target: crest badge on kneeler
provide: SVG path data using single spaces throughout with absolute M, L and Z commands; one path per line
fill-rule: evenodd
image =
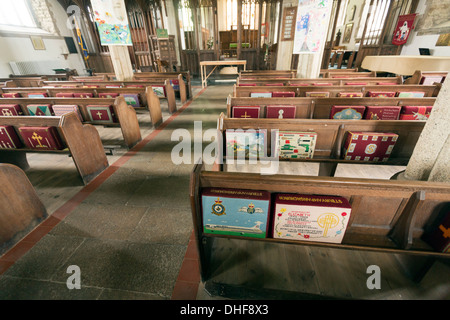
M 28 112 L 33 116 L 52 116 L 52 109 L 50 104 L 43 104 L 41 105 L 37 104 L 33 104 L 31 105 L 27 105 Z
M 90 121 L 95 122 L 108 123 L 112 123 L 117 122 L 114 112 L 113 106 L 109 105 L 87 105 L 86 108 L 88 112 L 90 119 Z
M 134 108 L 138 108 L 141 107 L 140 101 L 139 94 L 122 94 L 127 104 L 133 106 Z
M 14 116 L 23 115 L 23 113 L 21 107 L 17 104 L 8 104 L 4 105 L 0 105 L 0 116 Z
M 58 150 L 63 149 L 63 145 L 60 139 L 55 127 L 20 127 L 19 131 L 22 138 L 27 147 L 32 149 L 47 150 Z
M 13 126 L 0 126 L 0 149 L 12 149 L 19 148 L 22 144 L 16 132 L 15 131 Z

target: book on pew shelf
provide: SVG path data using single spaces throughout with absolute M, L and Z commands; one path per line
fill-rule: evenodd
M 83 86 L 81 87 L 83 88 L 99 88 L 99 85 L 85 85 Z
M 244 159 L 248 159 L 250 158 L 255 159 L 258 157 L 263 157 L 266 155 L 267 147 L 266 141 L 267 133 L 267 129 L 261 129 L 257 130 L 253 129 L 248 130 L 236 129 L 228 129 L 225 131 L 226 147 L 226 156 L 231 158 Z
M 21 127 L 18 128 L 23 140 L 27 147 L 32 149 L 47 150 L 59 150 L 64 148 L 59 136 L 55 127 Z
M 268 83 L 264 85 L 268 86 L 284 86 L 284 84 L 282 83 Z
M 53 105 L 52 108 L 55 116 L 61 116 L 67 113 L 74 112 L 75 112 L 80 121 L 83 122 L 83 118 L 80 112 L 78 105 Z
M 17 98 L 21 97 L 21 94 L 19 93 L 3 93 L 2 96 L 4 98 Z
M 378 82 L 375 84 L 380 85 L 398 85 L 398 83 L 394 82 Z
M 445 252 L 450 253 L 450 209 L 448 204 L 445 206 L 443 206 L 436 216 L 433 222 L 429 224 L 426 228 L 422 237 L 422 239 L 427 243 L 435 250 L 439 252 Z
M 61 88 L 75 88 L 78 86 L 76 85 L 62 85 Z M 46 87 L 42 87 L 44 88 L 48 87 L 49 88 L 54 88 L 54 86 L 44 86 Z
M 273 92 L 272 95 L 272 97 L 295 97 L 295 92 Z
M 45 92 L 38 92 L 34 93 L 28 93 L 27 96 L 29 98 L 44 98 L 48 97 L 48 94 Z
M 425 92 L 398 92 L 397 95 L 397 97 L 414 98 L 421 98 L 425 96 Z
M 366 107 L 364 106 L 332 106 L 330 114 L 330 119 L 338 119 L 343 120 L 341 119 L 350 120 L 359 120 L 363 118 Z
M 270 193 L 266 191 L 250 190 L 243 190 L 224 188 L 204 188 L 202 191 L 202 205 L 203 229 L 205 233 L 211 234 L 240 236 L 258 238 L 266 238 L 269 230 L 268 228 L 270 215 Z
M 285 131 L 278 131 L 275 138 L 275 149 L 276 154 L 275 156 L 281 159 L 312 159 L 314 154 L 315 146 L 317 138 L 317 134 L 314 132 L 307 132 Z
M 380 97 L 384 98 L 389 97 L 395 97 L 396 92 L 377 91 L 376 91 L 369 91 L 368 93 L 368 97 Z
M 55 97 L 56 96 L 57 97 L 66 98 L 70 98 L 74 97 L 73 93 L 63 93 L 59 92 L 61 93 L 56 93 Z
M 83 92 L 79 93 L 77 92 L 73 94 L 74 96 L 74 98 L 93 98 L 94 96 L 94 94 L 92 93 L 81 93 Z
M 120 95 L 119 94 L 119 93 L 98 93 L 98 97 L 101 98 L 115 98 Z
M 255 83 L 239 83 L 239 86 L 245 87 L 252 86 L 257 86 L 257 84 Z
M 271 98 L 272 96 L 272 92 L 251 92 L 250 95 L 250 97 L 254 97 Z
M 132 106 L 136 108 L 137 108 L 141 107 L 140 98 L 139 94 L 135 94 L 129 93 L 131 94 L 121 94 L 124 98 L 127 104 Z
M 328 98 L 330 94 L 329 92 L 305 92 L 305 96 L 308 97 L 327 98 Z
M 367 85 L 367 83 L 365 82 L 345 82 L 345 85 Z
M 302 194 L 276 194 L 273 206 L 273 238 L 296 240 L 335 243 L 342 243 L 351 213 L 351 206 L 345 197 L 325 196 Z
M 122 86 L 120 85 L 106 85 L 105 88 L 122 88 Z
M 290 83 L 289 86 L 309 86 L 313 84 L 305 83 Z
M 52 108 L 50 104 L 30 104 L 32 105 L 27 105 L 27 109 L 31 116 L 51 116 L 53 115 Z
M 318 82 L 320 83 L 314 83 L 311 85 L 318 86 L 333 86 L 333 83 L 322 83 Z
M 174 90 L 178 90 L 180 89 L 179 85 L 179 81 L 178 79 L 174 80 L 176 79 L 172 80 L 169 80 Z
M 156 85 L 152 86 L 152 88 L 153 92 L 157 95 L 155 96 L 162 97 L 166 97 L 166 91 L 164 86 L 157 86 Z
M 20 148 L 22 144 L 13 126 L 0 126 L 0 149 L 13 149 Z
M 370 120 L 398 120 L 400 115 L 401 107 L 399 106 L 367 106 L 366 111 L 364 118 Z
M 363 97 L 363 93 L 361 92 L 341 92 L 336 96 L 341 97 L 345 97 L 349 98 L 356 97 Z
M 258 106 L 233 106 L 232 109 L 232 118 L 260 118 L 260 107 Z
M 114 109 L 112 105 L 88 105 L 87 104 L 86 109 L 88 112 L 90 119 L 90 121 L 94 122 L 111 123 L 117 122 L 116 116 L 114 112 Z
M 349 131 L 345 140 L 344 140 L 342 156 L 345 160 L 370 161 L 381 162 L 385 162 L 389 159 L 398 137 L 398 135 L 394 133 L 366 132 L 353 132 Z
M 23 112 L 21 108 L 18 104 L 7 104 L 3 105 L 0 105 L 0 116 L 14 116 L 23 115 Z
M 267 105 L 266 110 L 266 118 L 275 118 L 279 119 L 290 118 L 295 118 L 296 110 L 296 106 L 292 105 Z
M 429 118 L 432 108 L 432 106 L 403 106 L 401 109 L 400 116 L 399 120 L 426 120 Z
M 432 85 L 435 83 L 439 83 L 443 82 L 444 77 L 442 76 L 422 76 L 421 81 L 420 79 L 420 84 L 425 85 Z

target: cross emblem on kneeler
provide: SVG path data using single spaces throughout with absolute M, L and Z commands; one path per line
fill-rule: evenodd
M 439 227 L 439 229 L 443 232 L 442 236 L 445 238 L 450 238 L 450 228 L 445 228 L 444 225 L 441 224 Z
M 247 113 L 246 111 L 244 115 L 241 115 L 241 118 L 250 118 L 251 116 L 247 114 Z
M 42 141 L 43 137 L 38 135 L 36 132 L 34 132 L 31 138 L 37 142 L 40 145 L 35 147 L 46 147 L 41 144 L 41 139 Z

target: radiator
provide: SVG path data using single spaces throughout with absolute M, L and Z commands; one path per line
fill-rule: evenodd
M 60 62 L 56 60 L 52 61 L 27 61 L 13 62 L 9 62 L 11 68 L 14 75 L 21 75 L 38 74 L 42 75 L 49 74 L 54 74 L 53 69 L 63 69 Z

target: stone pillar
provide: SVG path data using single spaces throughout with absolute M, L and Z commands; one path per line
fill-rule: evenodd
M 118 81 L 128 81 L 133 80 L 133 70 L 129 53 L 128 46 L 118 45 L 108 45 L 109 49 L 112 63 L 115 75 Z
M 450 101 L 450 81 L 447 77 L 441 88 L 429 118 L 419 138 L 407 167 L 403 175 L 403 179 L 408 180 L 436 181 L 445 182 L 450 182 L 450 108 L 448 108 L 448 101 Z
M 327 17 L 325 22 L 323 26 L 318 26 L 313 24 L 308 27 L 314 30 L 312 32 L 323 32 L 324 34 L 319 48 L 317 52 L 307 53 L 300 52 L 299 57 L 297 71 L 297 78 L 317 78 L 319 77 L 327 34 L 328 28 L 331 18 L 332 0 L 328 4 Z M 301 6 L 299 3 L 297 11 L 301 10 Z M 294 38 L 294 43 L 296 40 Z M 297 52 L 293 52 L 294 54 Z M 319 30 L 316 29 L 319 28 Z

